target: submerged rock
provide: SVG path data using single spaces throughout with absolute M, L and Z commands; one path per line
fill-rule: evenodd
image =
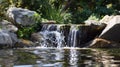
M 14 7 L 12 7 L 8 9 L 7 14 L 8 19 L 9 19 L 15 24 L 25 26 L 34 24 L 36 20 L 34 19 L 34 15 L 37 13 L 35 11 L 31 11 L 27 9 L 18 8 Z
M 14 46 L 14 44 L 18 41 L 17 38 L 16 34 L 13 33 L 5 30 L 0 30 L 0 46 L 3 47 L 10 47 Z
M 102 32 L 99 37 L 107 40 L 118 42 L 120 42 L 120 34 L 119 36 L 120 32 L 120 15 L 116 15 L 118 16 L 114 16 L 108 23 L 107 26 Z

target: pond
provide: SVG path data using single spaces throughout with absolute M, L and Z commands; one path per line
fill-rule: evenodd
M 0 67 L 120 67 L 120 49 L 97 49 L 81 48 L 23 48 L 19 49 L 6 49 L 0 50 Z

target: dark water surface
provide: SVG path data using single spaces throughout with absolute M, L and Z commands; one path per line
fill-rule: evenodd
M 71 48 L 67 48 L 61 49 L 55 48 L 57 49 L 45 48 L 27 48 L 25 49 L 8 49 L 0 50 L 0 67 L 120 67 L 120 49 L 87 49 Z

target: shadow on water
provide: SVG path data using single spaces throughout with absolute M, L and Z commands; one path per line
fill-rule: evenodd
M 120 49 L 78 49 L 80 48 L 76 49 L 72 48 L 68 49 L 69 48 L 59 49 L 51 49 L 45 48 L 35 49 L 29 48 L 31 49 L 8 49 L 0 50 L 0 67 L 119 67 L 120 65 L 120 52 L 119 54 Z

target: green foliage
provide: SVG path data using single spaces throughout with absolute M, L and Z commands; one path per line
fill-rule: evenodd
M 94 14 L 92 14 L 92 16 L 91 14 L 89 18 L 88 16 L 88 20 L 94 20 L 99 21 L 100 19 L 100 17 Z
M 82 11 L 75 11 L 77 12 L 73 13 L 72 20 L 74 24 L 82 23 L 83 22 L 88 19 L 88 18 L 91 14 L 92 12 L 89 10 L 86 9 Z
M 35 32 L 40 28 L 41 20 L 42 20 L 41 16 L 37 13 L 35 13 L 32 18 L 35 20 L 35 24 L 34 24 L 30 26 L 27 26 L 23 27 L 25 26 L 19 27 L 19 30 L 17 32 L 19 38 L 24 38 L 29 39 L 29 38 L 33 32 Z
M 120 0 L 73 0 L 71 4 L 70 4 L 68 9 L 72 14 L 72 22 L 75 23 L 80 23 L 84 21 L 91 16 L 93 16 L 99 19 L 101 19 L 103 16 L 108 15 L 119 14 L 118 10 L 119 12 L 120 10 L 118 7 L 120 4 Z
M 17 31 L 18 37 L 23 38 L 29 38 L 31 33 L 35 32 L 35 31 L 33 27 L 23 27 L 21 28 Z
M 34 24 L 33 26 L 27 27 L 23 27 L 19 28 L 19 30 L 17 32 L 19 38 L 23 38 L 28 39 L 30 38 L 31 34 L 38 31 L 40 27 L 40 23 L 36 23 L 38 24 Z
M 28 9 L 38 12 L 41 16 L 43 18 L 49 20 L 53 20 L 57 22 L 58 23 L 77 23 L 75 24 L 83 22 L 89 18 L 90 16 L 94 16 L 100 19 L 101 18 L 105 15 L 120 14 L 119 12 L 120 10 L 119 5 L 120 7 L 120 0 L 1 0 L 0 3 L 0 16 L 3 17 L 6 9 L 11 5 L 13 5 L 17 7 L 27 8 Z
M 62 4 L 63 0 L 59 1 L 60 0 L 10 0 L 12 5 L 16 5 L 14 6 L 19 7 L 26 8 L 37 12 L 42 15 L 41 16 L 41 17 L 48 20 L 53 20 L 57 22 L 58 23 L 66 23 L 71 22 L 71 14 L 66 12 L 61 12 L 62 10 Z M 32 7 L 34 8 L 31 8 Z
M 5 19 L 5 16 L 6 10 L 9 6 L 10 2 L 9 4 L 9 0 L 0 0 L 0 20 Z

